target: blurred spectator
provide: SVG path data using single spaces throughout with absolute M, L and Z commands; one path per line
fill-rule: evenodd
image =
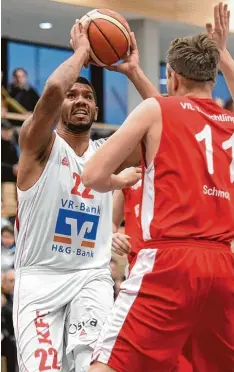
M 1 156 L 2 178 L 1 182 L 16 182 L 17 166 L 18 168 L 19 151 L 15 134 L 12 126 L 10 122 L 6 120 L 2 120 L 1 127 L 1 145 L 2 151 Z
M 1 356 L 5 357 L 7 366 L 7 372 L 15 372 L 16 370 L 17 357 L 16 356 L 16 349 L 12 317 L 13 305 L 13 295 L 15 279 L 15 274 L 14 270 L 9 270 L 2 278 L 2 283 L 1 304 Z
M 230 100 L 225 104 L 224 108 L 232 112 L 234 112 L 234 102 L 232 99 Z
M 18 68 L 13 71 L 13 82 L 9 85 L 8 90 L 10 96 L 20 103 L 23 107 L 29 111 L 33 111 L 36 104 L 39 98 L 38 94 L 37 93 L 33 87 L 29 85 L 28 80 L 28 75 L 26 70 L 22 68 Z
M 12 226 L 6 226 L 1 229 L 1 272 L 6 272 L 10 269 L 12 269 L 14 265 L 15 245 L 14 235 L 14 231 Z

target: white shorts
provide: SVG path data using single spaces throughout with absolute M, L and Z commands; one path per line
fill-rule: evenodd
M 18 352 L 19 372 L 60 371 L 64 372 L 71 371 L 74 367 L 74 361 L 73 352 L 75 348 L 82 351 L 87 347 L 90 351 L 90 357 L 103 324 L 113 305 L 113 283 L 109 269 L 101 269 L 83 270 L 71 273 L 48 270 L 48 268 L 42 269 L 28 267 L 17 270 L 16 275 L 14 299 L 13 319 Z

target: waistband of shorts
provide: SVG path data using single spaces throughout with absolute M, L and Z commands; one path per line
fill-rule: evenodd
M 178 248 L 182 247 L 187 248 L 202 248 L 226 251 L 231 251 L 231 243 L 225 242 L 227 243 L 216 241 L 214 241 L 202 239 L 167 239 L 163 240 L 155 240 L 145 241 L 143 245 L 143 249 L 152 248 L 160 249 L 173 248 Z
M 92 271 L 95 272 L 100 273 L 100 275 L 105 274 L 109 274 L 110 272 L 110 267 L 96 268 L 89 269 L 71 270 L 67 270 L 55 268 L 53 268 L 46 266 L 34 265 L 32 266 L 24 266 L 16 269 L 15 271 L 16 277 L 19 275 L 32 275 L 30 274 L 37 275 L 50 275 L 54 276 L 58 275 L 58 276 L 62 275 L 71 274 L 90 272 Z

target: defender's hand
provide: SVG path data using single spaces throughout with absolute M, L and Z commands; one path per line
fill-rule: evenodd
M 112 251 L 116 253 L 121 256 L 125 255 L 123 254 L 128 254 L 131 250 L 131 245 L 128 240 L 131 238 L 127 235 L 116 232 L 118 233 L 114 233 L 112 237 Z

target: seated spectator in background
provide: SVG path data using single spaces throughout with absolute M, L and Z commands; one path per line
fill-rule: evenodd
M 234 112 L 234 103 L 232 99 L 230 100 L 225 104 L 224 108 L 232 112 Z
M 39 97 L 36 91 L 33 87 L 29 85 L 28 80 L 28 75 L 26 70 L 22 68 L 18 68 L 13 71 L 13 82 L 9 85 L 8 90 L 10 96 L 20 103 L 23 107 L 29 111 L 33 111 L 37 102 L 39 98 Z
M 16 353 L 16 349 L 12 317 L 13 305 L 13 295 L 15 280 L 15 274 L 14 270 L 10 270 L 3 276 L 2 274 L 2 282 L 1 305 L 1 356 L 4 356 L 6 358 L 7 366 L 7 372 L 15 372 L 16 370 L 17 358 Z
M 2 176 L 1 183 L 8 182 L 16 182 L 17 169 L 18 167 L 19 151 L 13 128 L 10 122 L 6 120 L 2 120 L 1 127 L 1 160 Z
M 6 272 L 14 267 L 15 246 L 14 231 L 12 226 L 6 226 L 1 229 L 1 272 Z

